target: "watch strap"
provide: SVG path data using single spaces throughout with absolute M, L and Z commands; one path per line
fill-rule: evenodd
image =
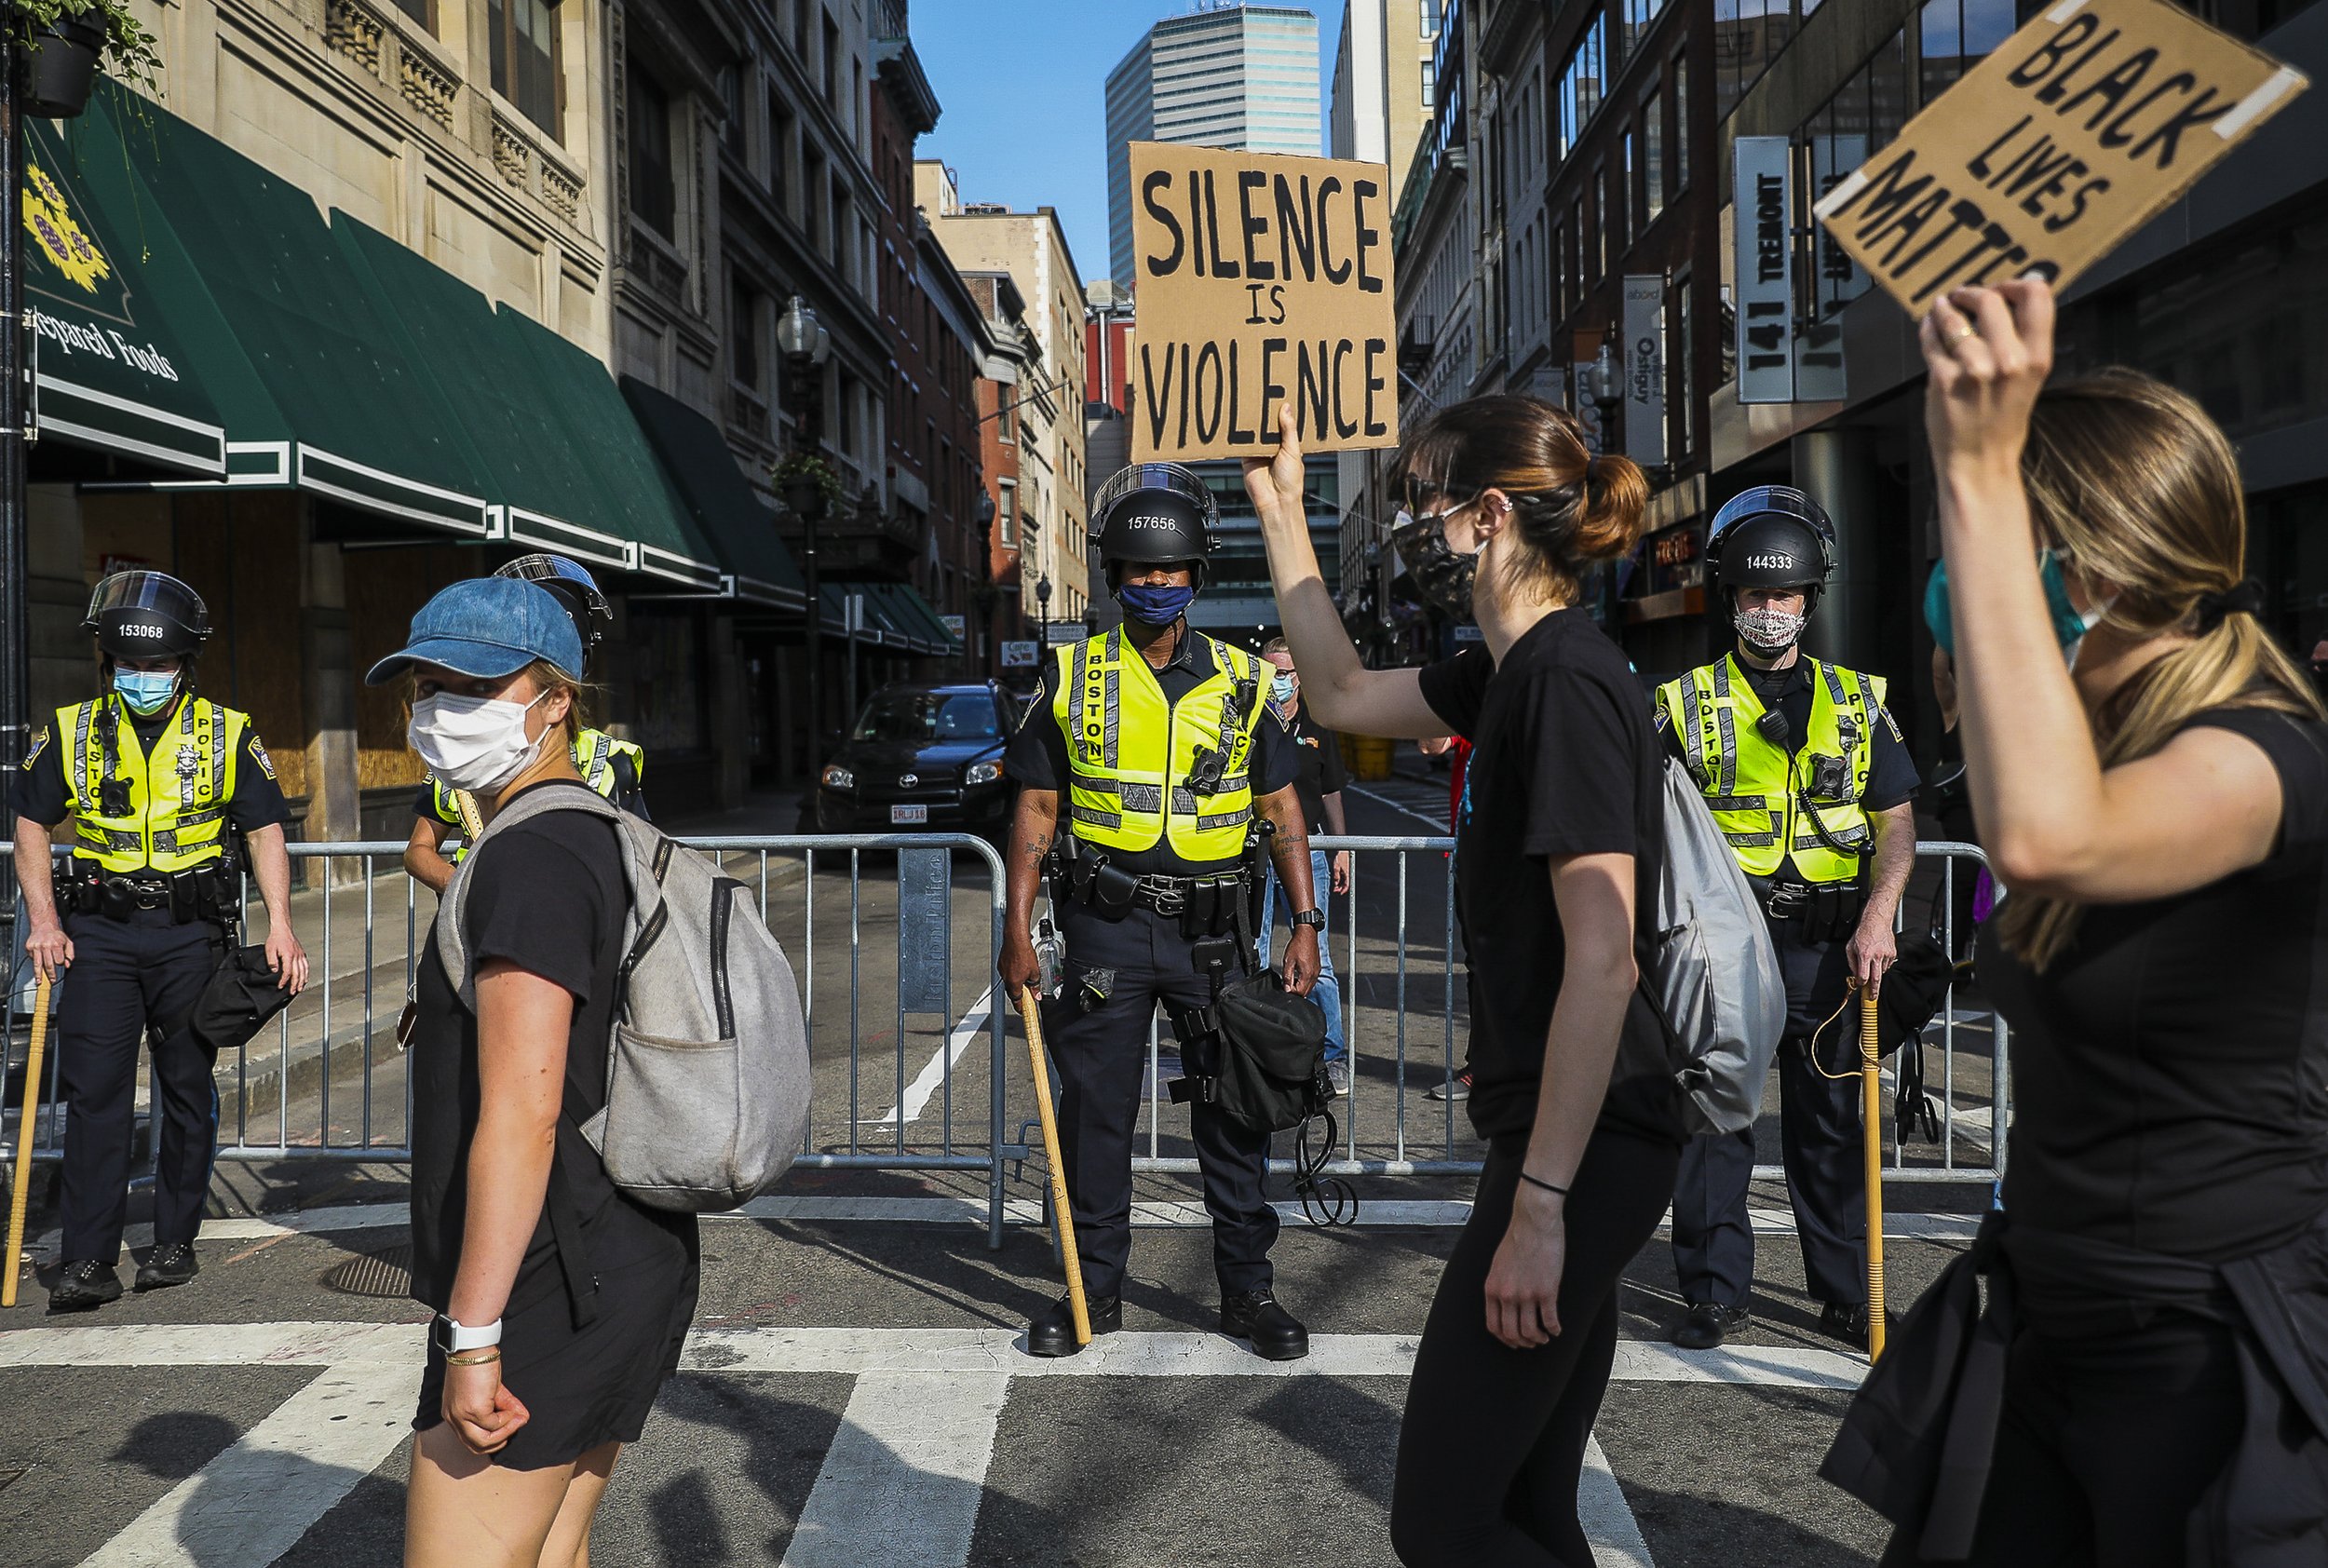
M 1309 926 L 1322 928 L 1326 922 L 1323 910 L 1313 909 L 1293 913 L 1290 917 L 1290 924 L 1296 926 Z
M 464 1325 L 441 1313 L 437 1319 L 437 1339 L 448 1355 L 497 1346 L 502 1338 L 502 1320 L 498 1318 L 488 1324 L 477 1326 Z

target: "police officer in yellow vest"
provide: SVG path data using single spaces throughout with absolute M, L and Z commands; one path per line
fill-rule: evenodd
M 1053 902 L 1064 933 L 1064 992 L 1044 1009 L 1048 1039 L 1062 1085 L 1060 1135 L 1092 1331 L 1116 1332 L 1130 1241 L 1132 1142 L 1156 1008 L 1196 1009 L 1211 1001 L 1213 975 L 1236 979 L 1253 964 L 1249 843 L 1257 814 L 1273 826 L 1272 861 L 1295 914 L 1282 969 L 1288 989 L 1306 994 L 1319 974 L 1318 926 L 1306 819 L 1293 784 L 1296 763 L 1280 725 L 1264 722 L 1267 671 L 1255 656 L 1192 630 L 1184 613 L 1204 581 L 1218 508 L 1202 480 L 1177 464 L 1128 467 L 1109 480 L 1092 504 L 1093 538 L 1126 620 L 1121 628 L 1061 649 L 1005 760 L 1019 789 L 1007 870 L 1008 913 L 998 974 L 1014 1004 L 1040 969 L 1030 934 L 1038 879 L 1054 856 Z M 1268 1140 L 1218 1116 L 1200 1100 L 1192 1105 L 1193 1134 L 1212 1224 L 1224 1331 L 1273 1360 L 1306 1355 L 1306 1329 L 1275 1300 L 1268 1253 L 1279 1226 L 1264 1191 Z M 1031 1323 L 1027 1345 L 1035 1356 L 1070 1355 L 1077 1348 L 1064 1298 Z
M 521 557 L 498 568 L 494 575 L 535 582 L 549 591 L 568 612 L 581 639 L 586 660 L 611 623 L 611 608 L 590 572 L 570 558 L 546 553 Z M 455 792 L 433 777 L 423 784 L 414 804 L 415 821 L 403 860 L 408 872 L 441 896 L 465 849 L 447 857 L 441 849 L 447 839 L 463 835 L 462 813 Z M 574 761 L 585 783 L 621 808 L 643 818 L 649 816 L 642 786 L 646 756 L 642 747 L 585 725 L 571 745 Z
M 116 1268 L 125 1222 L 138 1048 L 150 1035 L 158 1100 L 155 1245 L 135 1277 L 138 1291 L 186 1283 L 198 1272 L 193 1246 L 207 1196 L 218 1117 L 211 1052 L 180 1028 L 221 963 L 239 897 L 238 834 L 267 913 L 266 959 L 285 990 L 304 987 L 308 962 L 289 923 L 290 871 L 282 825 L 291 815 L 265 750 L 247 716 L 194 695 L 194 660 L 210 629 L 203 602 L 185 583 L 156 571 L 114 573 L 97 586 L 85 624 L 102 653 L 105 694 L 59 711 L 27 755 L 14 788 L 15 864 L 28 915 L 27 953 L 45 975 L 70 970 L 58 1000 L 60 1094 L 67 1109 L 61 1190 L 62 1264 L 48 1299 L 51 1312 L 88 1310 L 119 1297 Z M 70 871 L 59 885 L 51 862 L 51 831 L 70 815 L 76 824 Z
M 1738 635 L 1735 652 L 1658 688 L 1656 719 L 1669 747 L 1685 762 L 1763 903 L 1788 991 L 1787 1030 L 1780 1053 L 1783 1158 L 1809 1292 L 1821 1305 L 1821 1331 L 1853 1345 L 1865 1343 L 1864 1205 L 1855 1016 L 1819 1028 L 1847 999 L 1851 980 L 1875 985 L 1894 958 L 1893 921 L 1914 861 L 1915 767 L 1884 703 L 1885 681 L 1804 655 L 1796 644 L 1834 565 L 1833 524 L 1817 503 L 1791 486 L 1757 486 L 1721 507 L 1708 534 L 1709 587 L 1720 595 Z M 1673 1244 L 1682 1295 L 1690 1311 L 1672 1337 L 1683 1348 L 1711 1348 L 1745 1324 L 1754 1248 L 1747 1205 L 1756 1144 L 1753 1131 L 1696 1138 L 1684 1149 L 1674 1202 Z

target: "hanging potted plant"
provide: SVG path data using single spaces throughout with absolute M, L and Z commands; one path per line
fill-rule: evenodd
M 845 484 L 833 466 L 819 455 L 795 452 L 776 462 L 770 468 L 772 482 L 796 514 L 804 515 L 812 507 L 821 515 L 837 511 L 847 499 Z
M 156 38 L 132 14 L 127 0 L 6 0 L 19 54 L 20 112 L 36 118 L 65 118 L 78 115 L 85 110 L 95 74 L 101 68 L 153 95 L 160 61 Z

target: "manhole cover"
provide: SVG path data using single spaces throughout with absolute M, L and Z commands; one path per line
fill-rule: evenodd
M 411 1294 L 412 1247 L 408 1244 L 391 1248 L 380 1252 L 351 1257 L 324 1274 L 320 1282 L 327 1290 L 353 1296 L 385 1298 L 404 1298 Z

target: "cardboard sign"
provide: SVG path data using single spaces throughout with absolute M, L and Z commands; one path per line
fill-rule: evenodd
M 1906 127 L 1902 134 L 1817 202 L 1815 215 L 1880 287 L 1918 318 L 1944 290 L 2036 274 L 2064 287 L 2188 187 L 2230 148 L 2308 84 L 2301 74 L 2202 23 L 2167 0 L 2060 0 L 2041 12 Z
M 1384 164 L 1136 142 L 1130 145 L 1139 331 L 1130 375 L 1133 461 L 1266 455 L 1277 450 L 1276 410 L 1291 400 L 1306 453 L 1392 447 L 1398 443 L 1398 378 L 1390 235 L 1393 193 Z

